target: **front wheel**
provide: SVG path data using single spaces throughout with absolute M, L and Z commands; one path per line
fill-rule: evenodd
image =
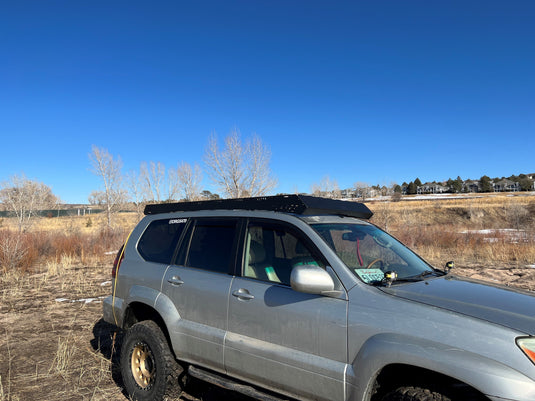
M 171 398 L 180 396 L 181 386 L 180 380 L 183 370 L 173 356 L 166 338 L 159 326 L 154 321 L 142 321 L 134 325 L 127 331 L 122 345 L 120 362 L 123 382 L 128 393 L 133 400 L 143 401 L 156 400 L 162 400 L 167 397 Z
M 449 397 L 445 395 L 435 391 L 429 389 L 417 387 L 401 387 L 385 395 L 382 399 L 382 401 L 452 401 Z

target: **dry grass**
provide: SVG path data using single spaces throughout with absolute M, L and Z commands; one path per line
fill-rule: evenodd
M 68 401 L 73 400 L 126 400 L 117 370 L 117 350 L 120 346 L 121 334 L 102 321 L 101 298 L 111 293 L 110 276 L 114 253 L 138 220 L 135 212 L 118 216 L 114 230 L 103 230 L 104 215 L 41 219 L 36 221 L 31 230 L 19 237 L 8 218 L 2 220 L 0 240 L 9 245 L 18 242 L 22 245 L 9 258 L 17 263 L 0 267 L 0 401 L 39 400 Z M 457 261 L 457 273 L 535 290 L 535 269 L 524 266 L 535 264 L 535 197 L 492 196 L 483 198 L 368 203 L 375 214 L 373 222 L 391 232 L 421 255 L 439 267 L 447 260 Z M 233 395 L 219 392 L 208 385 L 194 386 L 179 399 L 212 401 L 233 399 Z M 526 234 L 523 240 L 507 231 L 494 232 L 491 236 L 475 231 L 484 229 L 514 229 Z
M 110 266 L 100 267 L 66 266 L 60 274 L 52 275 L 45 269 L 24 275 L 13 284 L 11 275 L 0 275 L 0 290 L 4 297 L 0 303 L 0 401 L 124 401 L 128 399 L 122 391 L 122 384 L 118 368 L 118 356 L 122 335 L 115 327 L 102 321 L 102 306 L 101 299 L 111 293 Z M 193 380 L 179 400 L 188 401 L 244 400 L 245 399 Z
M 367 205 L 376 213 L 371 221 L 390 232 L 407 245 L 415 250 L 424 258 L 438 265 L 452 259 L 465 264 L 475 263 L 486 264 L 535 264 L 535 196 L 509 195 L 500 194 L 474 198 L 429 200 L 408 200 L 397 202 L 372 202 Z

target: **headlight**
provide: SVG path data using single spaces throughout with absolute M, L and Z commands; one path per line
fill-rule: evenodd
M 517 344 L 520 348 L 531 361 L 535 364 L 535 337 L 526 337 L 522 338 L 517 338 L 516 341 Z

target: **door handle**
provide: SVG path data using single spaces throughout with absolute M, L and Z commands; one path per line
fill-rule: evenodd
M 184 284 L 184 281 L 181 280 L 179 276 L 174 276 L 167 280 L 171 285 L 178 286 Z
M 240 289 L 233 292 L 232 295 L 242 300 L 251 300 L 255 298 L 254 295 L 250 294 L 248 290 L 244 289 Z

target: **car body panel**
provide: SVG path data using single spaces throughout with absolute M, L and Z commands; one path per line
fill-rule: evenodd
M 218 371 L 224 371 L 223 344 L 227 328 L 228 295 L 232 279 L 229 275 L 221 274 L 180 266 L 170 266 L 166 272 L 162 284 L 162 291 L 176 306 L 181 318 L 169 331 L 173 344 L 177 345 L 175 352 L 185 360 L 190 360 Z M 172 284 L 173 278 L 178 278 L 183 284 Z
M 535 297 L 526 292 L 506 287 L 494 285 L 480 281 L 453 276 L 446 277 L 383 288 L 384 292 L 404 298 L 446 309 L 506 326 L 529 335 L 535 335 Z
M 137 225 L 125 247 L 125 255 L 116 280 L 114 294 L 103 301 L 103 315 L 105 320 L 123 327 L 127 309 L 142 303 L 155 309 L 165 323 L 174 352 L 180 360 L 208 368 L 297 399 L 369 401 L 377 377 L 386 366 L 407 365 L 443 374 L 467 384 L 487 395 L 490 400 L 535 400 L 535 366 L 515 344 L 516 337 L 535 334 L 535 297 L 527 292 L 515 291 L 450 276 L 394 284 L 390 287 L 368 285 L 357 277 L 310 224 L 339 222 L 370 225 L 354 217 L 326 216 L 296 216 L 288 213 L 248 210 L 199 210 L 201 211 L 164 213 L 147 216 Z M 135 249 L 140 237 L 151 221 L 158 219 L 193 219 L 198 218 L 270 219 L 293 226 L 309 239 L 324 257 L 327 270 L 334 280 L 338 295 L 329 296 L 299 293 L 287 286 L 240 277 L 242 259 L 236 258 L 237 265 L 227 275 L 178 265 L 146 262 Z
M 225 363 L 228 373 L 252 381 L 260 382 L 269 387 L 316 399 L 339 399 L 343 396 L 345 367 L 347 359 L 347 301 L 340 299 L 296 292 L 289 287 L 245 278 L 236 278 L 233 283 L 229 300 L 229 327 L 225 345 Z M 239 291 L 246 292 L 255 297 L 251 299 L 241 299 L 236 295 Z

